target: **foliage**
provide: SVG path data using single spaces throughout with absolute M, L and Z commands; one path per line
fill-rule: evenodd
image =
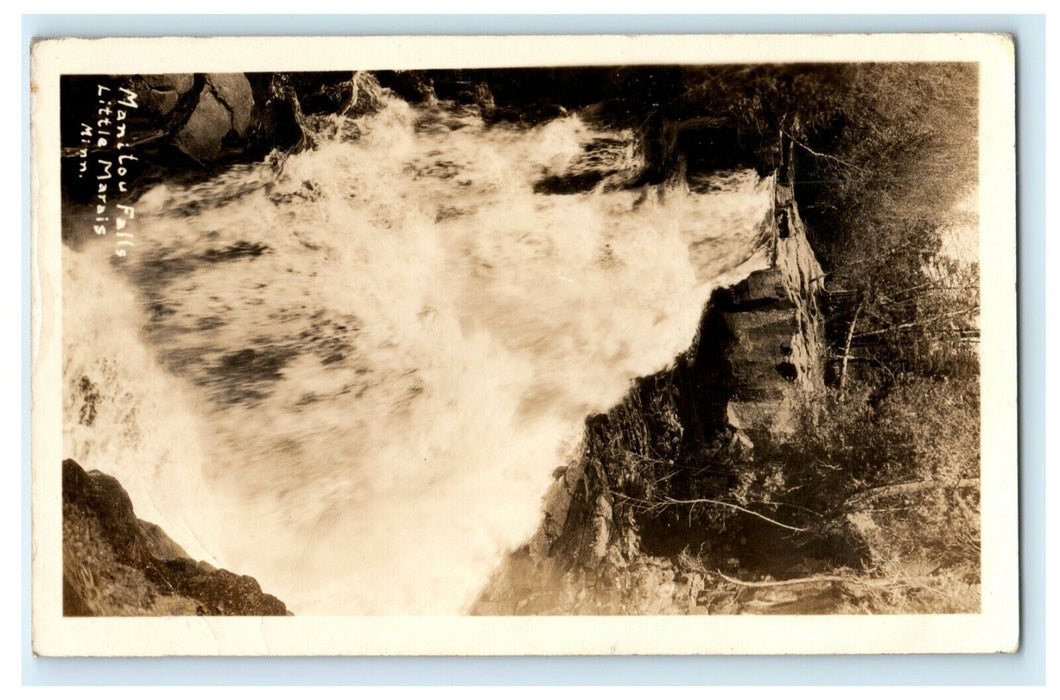
M 976 225 L 957 205 L 975 194 L 978 163 L 978 76 L 975 64 L 947 63 L 838 64 L 711 67 L 686 73 L 681 95 L 665 107 L 674 118 L 703 113 L 735 123 L 740 133 L 761 143 L 778 144 L 786 138 L 790 154 L 772 150 L 773 167 L 788 166 L 813 247 L 827 272 L 831 343 L 847 355 L 846 336 L 856 318 L 852 346 L 864 350 L 857 356 L 893 372 L 914 369 L 938 375 L 975 369 L 978 360 L 968 355 L 969 340 L 977 336 L 978 272 L 976 266 L 958 265 L 940 256 L 946 235 L 957 225 Z
M 947 255 L 947 236 L 961 227 L 973 230 L 978 222 L 962 205 L 974 199 L 977 176 L 977 75 L 972 64 L 897 64 L 725 66 L 685 72 L 670 94 L 654 94 L 658 120 L 690 125 L 733 123 L 742 139 L 764 145 L 766 164 L 789 176 L 814 249 L 826 272 L 825 323 L 834 363 L 833 384 L 820 395 L 804 397 L 794 433 L 755 439 L 753 459 L 725 445 L 686 439 L 670 447 L 642 440 L 603 453 L 604 463 L 622 465 L 615 512 L 630 508 L 640 524 L 641 551 L 671 557 L 678 544 L 686 549 L 676 562 L 686 577 L 692 573 L 720 598 L 707 607 L 724 610 L 775 590 L 752 583 L 778 578 L 807 578 L 801 604 L 810 606 L 822 585 L 834 587 L 820 597 L 834 607 L 838 595 L 853 612 L 964 612 L 978 605 L 979 507 L 978 266 Z M 664 140 L 665 126 L 648 127 L 649 137 Z
M 977 379 L 935 379 L 908 375 L 900 377 L 882 396 L 878 388 L 861 384 L 842 394 L 833 388 L 803 407 L 799 429 L 790 436 L 760 446 L 755 463 L 744 466 L 751 471 L 783 474 L 781 481 L 764 482 L 743 497 L 748 501 L 797 503 L 803 508 L 790 516 L 820 535 L 839 532 L 863 552 L 868 566 L 929 566 L 930 570 L 960 566 L 978 570 L 979 548 L 979 395 Z
M 782 132 L 794 140 L 797 149 L 796 186 L 808 219 L 822 240 L 827 240 L 839 265 L 852 259 L 845 256 L 872 246 L 887 252 L 894 243 L 909 243 L 920 230 L 935 231 L 949 210 L 977 179 L 977 133 L 978 77 L 974 64 L 944 63 L 841 64 L 716 67 L 688 73 L 681 109 L 703 111 L 735 121 L 741 131 L 772 143 Z

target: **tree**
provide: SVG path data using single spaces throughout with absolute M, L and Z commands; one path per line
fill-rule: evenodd
M 940 255 L 944 231 L 965 215 L 955 207 L 974 188 L 977 180 L 977 139 L 978 76 L 974 64 L 940 63 L 863 64 L 727 67 L 693 74 L 687 99 L 703 104 L 709 96 L 728 95 L 719 108 L 746 132 L 784 134 L 793 143 L 795 194 L 819 259 L 828 272 L 830 337 L 843 362 L 849 362 L 851 347 L 861 350 L 860 360 L 873 359 L 903 372 L 919 364 L 924 371 L 970 367 L 968 346 L 977 337 L 978 271 L 975 266 L 960 268 Z

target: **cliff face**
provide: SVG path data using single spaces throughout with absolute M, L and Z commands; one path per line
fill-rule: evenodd
M 475 614 L 640 614 L 717 612 L 706 571 L 713 566 L 741 567 L 740 550 L 753 550 L 756 519 L 733 508 L 748 470 L 733 466 L 753 464 L 756 440 L 793 430 L 798 398 L 822 386 L 822 329 L 817 304 L 821 270 L 809 246 L 789 187 L 777 186 L 771 227 L 772 265 L 730 288 L 715 290 L 705 310 L 695 342 L 667 370 L 638 380 L 622 403 L 607 413 L 588 418 L 581 457 L 575 464 L 559 471 L 544 501 L 542 526 L 526 545 L 507 557 L 472 609 Z
M 694 363 L 704 381 L 702 390 L 722 413 L 714 418 L 723 425 L 745 433 L 752 441 L 766 433 L 784 433 L 794 429 L 792 413 L 797 396 L 823 386 L 823 328 L 817 299 L 822 289 L 822 270 L 810 248 L 789 187 L 776 187 L 772 265 L 767 269 L 755 272 L 734 287 L 715 291 L 701 329 Z
M 273 596 L 264 593 L 255 579 L 215 568 L 204 562 L 195 562 L 156 525 L 137 519 L 128 495 L 116 479 L 97 471 L 86 472 L 74 460 L 63 461 L 63 613 L 69 616 L 206 615 L 289 615 L 284 603 Z

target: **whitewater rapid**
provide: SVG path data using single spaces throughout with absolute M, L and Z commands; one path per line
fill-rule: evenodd
M 576 457 L 585 417 L 618 403 L 634 378 L 660 370 L 691 343 L 709 291 L 768 264 L 758 242 L 772 203 L 772 183 L 750 171 L 718 174 L 693 187 L 609 189 L 563 195 L 534 192 L 541 177 L 604 164 L 617 178 L 637 165 L 632 133 L 594 131 L 574 114 L 533 128 L 485 124 L 474 112 L 390 100 L 378 114 L 330 121 L 314 150 L 260 164 L 235 166 L 205 183 L 157 185 L 136 202 L 135 244 L 126 262 L 113 264 L 106 241 L 64 248 L 65 455 L 117 477 L 127 489 L 139 516 L 159 524 L 194 557 L 253 577 L 297 614 L 451 614 L 466 611 L 504 554 L 533 534 L 552 471 Z

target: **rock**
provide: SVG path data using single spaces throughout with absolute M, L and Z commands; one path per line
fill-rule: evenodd
M 303 113 L 307 115 L 318 114 L 332 114 L 340 112 L 352 101 L 354 90 L 352 72 L 310 72 L 290 74 L 289 78 Z
M 247 78 L 241 73 L 230 73 L 228 74 L 209 74 L 205 76 L 207 86 L 212 89 L 216 97 L 230 111 L 231 127 L 239 137 L 244 136 L 249 125 L 255 102 L 251 86 Z
M 372 74 L 361 71 L 354 74 L 350 82 L 351 94 L 349 102 L 344 113 L 349 116 L 358 116 L 377 111 L 383 107 L 383 89 Z
M 278 616 L 287 614 L 286 608 L 277 598 L 263 593 L 257 581 L 251 577 L 238 575 L 223 569 L 205 571 L 189 559 L 166 561 L 163 575 L 180 593 L 200 602 L 204 614 L 215 615 L 265 615 Z
M 214 160 L 220 151 L 223 139 L 232 129 L 232 113 L 214 95 L 213 91 L 205 90 L 200 94 L 198 103 L 192 114 L 180 130 L 175 140 L 175 145 L 186 154 L 197 161 L 206 162 Z
M 135 93 L 138 107 L 128 110 L 124 142 L 126 153 L 138 157 L 127 195 L 121 197 L 122 204 L 134 200 L 152 183 L 170 176 L 199 179 L 211 173 L 200 165 L 244 162 L 265 159 L 275 150 L 293 154 L 314 145 L 317 133 L 329 139 L 340 129 L 327 115 L 342 113 L 354 118 L 380 109 L 385 93 L 372 72 L 325 72 L 269 73 L 146 74 L 104 77 L 76 75 L 63 76 L 60 133 L 63 155 L 61 172 L 64 197 L 86 206 L 95 203 L 96 187 L 80 176 L 83 121 L 97 109 L 99 84 L 117 94 L 122 87 Z M 110 145 L 88 145 L 89 158 L 116 150 L 112 139 Z M 352 120 L 342 123 L 343 134 L 357 134 L 357 125 Z M 477 93 L 485 102 L 488 95 L 480 89 Z
M 425 75 L 423 71 L 377 71 L 375 75 L 380 85 L 391 90 L 404 100 L 413 103 L 428 102 L 435 99 L 434 87 L 430 78 Z
M 64 574 L 63 585 L 63 616 L 90 616 L 94 614 L 92 610 L 82 597 L 77 587 Z
M 187 552 L 167 535 L 162 528 L 155 524 L 142 520 L 138 520 L 142 532 L 145 538 L 149 553 L 156 559 L 164 561 L 174 559 L 189 558 Z
M 611 524 L 613 516 L 613 510 L 609 499 L 603 493 L 597 497 L 593 515 L 592 547 L 591 548 L 592 554 L 598 561 L 606 556 L 611 537 Z
M 64 460 L 62 467 L 62 485 L 64 505 L 76 506 L 93 515 L 98 519 L 102 533 L 119 561 L 137 566 L 149 564 L 152 559 L 147 543 L 133 510 L 133 506 L 126 492 L 115 478 L 97 471 L 86 473 L 74 460 Z
M 168 117 L 176 108 L 183 97 L 195 87 L 195 74 L 170 74 L 142 75 L 139 82 L 133 81 L 142 108 L 161 117 Z M 164 122 L 158 126 L 165 126 Z
M 152 111 L 161 116 L 167 116 L 174 111 L 178 104 L 180 97 L 176 92 L 170 91 L 162 91 L 148 90 L 140 96 L 140 102 L 146 110 Z
M 182 96 L 193 88 L 195 81 L 194 74 L 188 73 L 180 74 L 165 74 L 143 75 L 141 77 L 150 88 L 157 91 L 173 92 L 178 96 Z
M 215 568 L 203 562 L 195 563 L 159 526 L 137 519 L 128 495 L 115 478 L 97 471 L 86 472 L 74 460 L 63 461 L 63 615 L 80 616 L 155 615 L 287 615 L 286 606 L 275 597 L 264 593 L 255 579 Z
M 749 310 L 763 307 L 778 308 L 793 308 L 796 304 L 787 291 L 783 271 L 776 267 L 771 267 L 764 270 L 754 272 L 743 281 L 733 287 L 719 299 L 719 305 L 735 310 Z
M 272 74 L 270 75 L 256 75 L 253 84 L 258 107 L 256 116 L 248 135 L 251 151 L 262 157 L 273 149 L 279 149 L 289 152 L 297 152 L 307 147 L 309 143 L 309 138 L 303 127 L 304 118 L 297 93 L 286 74 Z

